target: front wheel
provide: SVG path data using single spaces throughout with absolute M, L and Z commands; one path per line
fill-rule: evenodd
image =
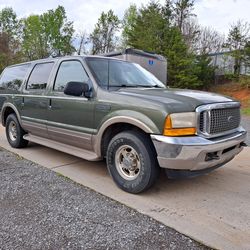
M 129 131 L 125 132 L 122 132 L 118 134 L 113 138 L 109 144 L 107 152 L 107 166 L 110 173 L 117 186 L 123 190 L 130 193 L 139 193 L 146 190 L 154 184 L 159 174 L 159 168 L 155 151 L 153 146 L 149 138 L 145 135 L 139 132 L 133 131 Z
M 7 117 L 6 124 L 6 136 L 9 143 L 13 148 L 23 148 L 27 146 L 28 142 L 27 140 L 23 139 L 23 134 L 24 136 L 25 132 L 20 125 L 18 120 L 15 114 L 11 114 Z

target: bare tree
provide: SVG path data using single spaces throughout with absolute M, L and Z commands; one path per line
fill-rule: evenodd
M 78 41 L 77 52 L 78 55 L 85 54 L 89 54 L 89 50 L 88 50 L 87 46 L 90 42 L 90 38 L 86 31 L 80 31 L 77 35 L 77 37 L 76 35 Z
M 231 25 L 228 36 L 227 41 L 225 44 L 226 48 L 227 47 L 231 50 L 231 54 L 234 58 L 235 62 L 234 67 L 234 74 L 238 76 L 240 75 L 240 70 L 242 62 L 245 60 L 245 49 L 247 45 L 250 41 L 250 24 L 247 22 L 240 20 L 237 21 L 237 22 Z
M 225 40 L 224 36 L 212 28 L 210 27 L 203 27 L 205 28 L 200 28 L 200 32 L 197 40 L 195 44 L 195 50 L 200 54 L 206 54 L 213 53 L 221 51 Z
M 212 28 L 210 27 L 203 27 L 199 25 L 196 18 L 189 18 L 184 22 L 183 27 L 182 33 L 185 41 L 188 46 L 192 52 L 199 55 L 203 54 L 207 54 L 221 51 L 222 48 L 225 40 L 224 36 Z
M 190 18 L 186 20 L 185 20 L 184 24 L 183 22 L 182 33 L 183 37 L 187 45 L 192 52 L 194 52 L 194 49 L 196 45 L 199 41 L 200 38 L 201 28 L 197 21 L 198 20 L 194 18 Z
M 250 38 L 250 24 L 247 22 L 240 20 L 239 20 L 235 23 L 231 24 L 231 25 L 228 36 L 227 41 L 225 45 L 229 47 L 232 50 L 239 50 L 243 49 L 249 40 Z
M 118 32 L 120 23 L 118 16 L 117 17 L 111 9 L 107 13 L 103 12 L 102 12 L 100 17 L 97 22 L 93 31 L 90 36 L 90 37 L 92 44 L 92 53 L 94 54 L 103 53 L 107 53 L 115 49 L 117 42 L 118 38 L 117 40 L 116 33 Z

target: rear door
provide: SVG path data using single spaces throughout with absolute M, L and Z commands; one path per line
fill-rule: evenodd
M 71 81 L 78 82 L 89 82 L 89 77 L 85 70 L 81 61 L 79 60 L 74 59 L 70 60 L 62 60 L 59 64 L 53 85 L 49 93 L 50 97 L 48 115 L 48 132 L 50 139 L 70 145 L 86 149 L 92 149 L 91 142 L 91 138 L 93 133 L 94 107 L 94 98 L 87 98 L 83 96 L 79 97 L 65 95 L 63 91 L 66 84 Z
M 54 65 L 54 62 L 47 62 L 43 63 L 39 63 L 35 64 L 29 76 L 24 89 L 23 94 L 21 108 L 20 112 L 23 125 L 24 129 L 28 131 L 29 133 L 46 138 L 48 138 L 47 125 L 46 126 L 47 121 L 47 117 L 49 101 L 48 97 L 46 95 L 46 90 L 49 80 L 52 69 Z

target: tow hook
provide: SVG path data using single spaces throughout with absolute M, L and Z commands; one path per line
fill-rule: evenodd
M 248 146 L 245 142 L 241 142 L 240 145 L 240 147 L 247 147 Z
M 213 152 L 211 153 L 207 153 L 205 161 L 218 160 L 221 158 L 217 155 L 217 152 Z

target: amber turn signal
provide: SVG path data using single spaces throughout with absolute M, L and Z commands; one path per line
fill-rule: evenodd
M 165 121 L 163 135 L 168 136 L 182 136 L 195 135 L 196 133 L 196 128 L 194 127 L 174 128 L 172 126 L 172 122 L 171 117 L 172 116 L 168 115 Z

